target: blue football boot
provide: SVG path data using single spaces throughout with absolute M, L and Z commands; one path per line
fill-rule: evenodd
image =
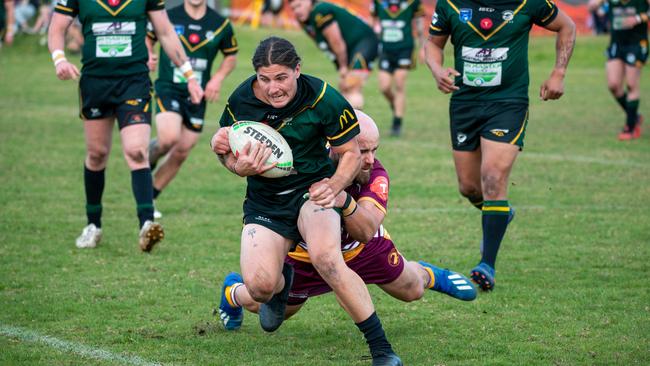
M 494 288 L 495 284 L 495 269 L 486 263 L 482 262 L 472 269 L 470 274 L 473 281 L 484 291 L 490 291 Z
M 231 294 L 232 286 L 238 283 L 243 283 L 243 280 L 240 274 L 232 272 L 225 277 L 221 292 L 221 299 L 219 309 L 219 316 L 226 330 L 236 330 L 241 327 L 243 320 L 243 311 L 242 307 L 236 307 L 232 306 L 228 299 L 231 298 Z
M 400 358 L 394 353 L 385 353 L 372 358 L 372 366 L 403 366 L 403 364 Z
M 272 297 L 268 302 L 260 305 L 259 312 L 260 325 L 266 332 L 272 332 L 279 328 L 284 320 L 286 305 L 288 301 L 289 291 L 292 285 L 294 271 L 291 265 L 284 263 L 282 273 L 285 283 L 283 289 Z
M 443 293 L 460 300 L 467 301 L 472 301 L 477 297 L 477 293 L 476 289 L 469 279 L 459 273 L 451 271 L 447 269 L 442 269 L 423 261 L 417 262 L 424 267 L 432 277 L 433 285 L 432 290 Z

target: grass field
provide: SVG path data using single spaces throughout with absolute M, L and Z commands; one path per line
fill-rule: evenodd
M 241 50 L 238 68 L 223 86 L 222 101 L 210 106 L 205 134 L 176 179 L 157 201 L 168 236 L 149 256 L 137 250 L 137 222 L 128 171 L 122 157 L 117 133 L 109 166 L 104 201 L 104 240 L 96 250 L 76 250 L 73 241 L 85 224 L 82 173 L 84 151 L 83 130 L 77 115 L 76 84 L 57 80 L 46 49 L 38 46 L 36 38 L 18 38 L 15 47 L 0 50 L 0 365 L 92 365 L 160 363 L 178 365 L 369 365 L 364 339 L 331 295 L 312 299 L 299 314 L 271 336 L 262 332 L 256 315 L 247 314 L 241 331 L 227 333 L 210 313 L 218 304 L 217 292 L 227 271 L 238 270 L 241 205 L 245 183 L 222 168 L 207 146 L 227 97 L 237 84 L 253 72 L 249 62 L 256 43 L 270 32 L 237 29 Z M 650 265 L 650 133 L 629 144 L 615 140 L 624 116 L 606 90 L 603 53 L 607 38 L 579 38 L 567 79 L 565 96 L 559 101 L 541 103 L 535 95 L 554 62 L 554 38 L 531 39 L 531 116 L 524 149 L 511 176 L 510 201 L 517 209 L 517 217 L 509 229 L 499 257 L 496 290 L 465 304 L 437 293 L 428 293 L 422 301 L 407 304 L 394 300 L 374 287 L 370 291 L 391 343 L 407 365 L 650 365 Z M 403 138 L 393 140 L 387 136 L 391 116 L 373 75 L 367 88 L 367 112 L 376 119 L 384 136 L 378 155 L 392 176 L 392 194 L 386 224 L 402 253 L 409 259 L 422 259 L 467 273 L 479 260 L 480 214 L 458 195 L 449 145 L 448 97 L 439 93 L 426 67 L 420 67 L 409 77 L 408 107 Z M 294 41 L 304 60 L 303 71 L 335 82 L 335 70 L 302 33 L 279 33 Z M 650 118 L 650 80 L 647 69 L 642 81 L 641 111 Z

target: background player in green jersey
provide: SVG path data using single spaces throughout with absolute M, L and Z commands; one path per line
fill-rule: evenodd
M 374 360 L 378 364 L 397 365 L 391 361 L 394 356 L 363 280 L 345 264 L 341 251 L 340 215 L 333 209 L 337 195 L 352 182 L 360 166 L 360 152 L 356 137 L 359 132 L 359 124 L 351 106 L 337 91 L 318 78 L 301 74 L 300 59 L 291 43 L 284 39 L 272 37 L 262 41 L 255 51 L 252 63 L 257 74 L 244 81 L 230 96 L 220 122 L 221 127 L 210 142 L 225 167 L 235 174 L 247 178 L 246 198 L 244 202 L 244 227 L 242 231 L 240 264 L 244 282 L 251 297 L 260 304 L 260 323 L 265 331 L 275 331 L 282 324 L 294 269 L 283 262 L 289 250 L 302 240 L 309 243 L 309 254 L 314 266 L 334 292 L 342 305 L 366 337 Z M 271 149 L 259 143 L 246 145 L 237 158 L 231 153 L 228 141 L 228 128 L 239 119 L 263 122 L 278 130 L 292 149 L 296 173 L 280 178 L 265 178 L 258 175 L 271 168 L 263 164 L 271 154 Z M 330 143 L 332 151 L 340 156 L 338 166 L 334 168 L 325 143 Z
M 14 0 L 0 0 L 0 47 L 2 46 L 3 40 L 6 45 L 10 45 L 13 43 L 14 33 L 14 24 L 15 20 L 14 13 Z
M 425 47 L 427 63 L 442 93 L 453 93 L 450 104 L 450 123 L 453 154 L 460 191 L 474 206 L 482 210 L 482 257 L 480 262 L 471 272 L 472 279 L 484 290 L 491 290 L 494 286 L 496 256 L 508 225 L 514 214 L 507 200 L 507 185 L 510 172 L 518 153 L 522 148 L 528 116 L 528 37 L 532 25 L 536 24 L 557 33 L 555 64 L 550 76 L 541 86 L 539 95 L 542 100 L 560 99 L 564 92 L 564 78 L 575 41 L 575 25 L 569 17 L 557 8 L 551 0 L 508 1 L 485 3 L 473 0 L 447 0 L 438 2 L 430 24 L 429 39 Z M 455 68 L 443 68 L 443 49 L 450 36 L 454 49 Z
M 401 132 L 402 120 L 404 115 L 406 103 L 406 80 L 409 70 L 415 66 L 413 28 L 417 31 L 420 46 L 424 45 L 423 19 L 424 11 L 419 0 L 373 0 L 371 12 L 376 26 L 380 31 L 380 47 L 378 67 L 379 71 L 379 82 L 381 91 L 388 101 L 393 112 L 393 118 L 391 132 L 392 136 L 399 136 Z
M 187 87 L 187 81 L 165 53 L 161 53 L 159 76 L 155 83 L 156 96 L 155 101 L 157 109 L 156 117 L 157 137 L 149 144 L 149 160 L 153 170 L 162 155 L 168 154 L 167 158 L 160 164 L 155 172 L 153 182 L 153 195 L 154 201 L 175 176 L 198 140 L 203 127 L 207 101 L 214 102 L 218 100 L 223 80 L 232 72 L 236 65 L 237 42 L 230 22 L 208 7 L 205 0 L 185 0 L 183 4 L 168 10 L 168 14 L 189 58 L 199 82 L 205 91 L 204 99 L 198 104 L 191 103 Z M 215 74 L 210 76 L 212 65 L 220 50 L 224 58 Z M 147 44 L 152 54 L 156 33 L 148 32 Z M 158 218 L 162 215 L 156 209 L 154 217 Z
M 148 55 L 145 43 L 146 23 L 149 18 L 163 47 L 175 65 L 180 67 L 186 78 L 190 79 L 187 85 L 192 101 L 198 104 L 204 95 L 165 10 L 163 0 L 98 0 L 94 1 L 58 0 L 48 33 L 49 46 L 58 78 L 62 80 L 76 79 L 80 74 L 77 68 L 66 59 L 63 51 L 66 29 L 78 15 L 81 23 L 85 40 L 83 48 L 81 77 L 79 82 L 80 100 L 80 116 L 83 120 L 86 140 L 86 155 L 84 167 L 84 178 L 88 224 L 76 242 L 78 248 L 92 248 L 98 244 L 102 235 L 101 227 L 102 197 L 104 186 L 104 173 L 111 147 L 113 125 L 117 119 L 125 159 L 131 172 L 132 190 L 135 198 L 140 226 L 139 243 L 140 249 L 149 252 L 164 236 L 162 226 L 153 220 L 153 201 L 152 178 L 148 157 L 151 111 L 151 85 L 147 63 Z
M 378 42 L 376 36 L 368 24 L 339 6 L 324 2 L 317 2 L 313 0 L 290 0 L 289 4 L 304 30 L 316 43 L 319 48 L 335 63 L 339 74 L 339 90 L 354 108 L 363 109 L 364 101 L 362 91 L 377 54 Z
M 591 0 L 589 4 L 590 9 L 596 9 L 606 1 L 609 5 L 607 13 L 611 30 L 611 38 L 607 53 L 608 60 L 606 66 L 608 88 L 626 114 L 626 124 L 618 136 L 619 140 L 629 140 L 639 138 L 641 134 L 642 117 L 638 112 L 640 101 L 640 82 L 642 69 L 648 57 L 648 25 L 650 0 Z

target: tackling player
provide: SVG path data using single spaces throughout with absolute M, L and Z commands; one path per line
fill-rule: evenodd
M 198 140 L 203 127 L 207 101 L 214 102 L 218 100 L 223 80 L 232 72 L 236 65 L 237 42 L 230 22 L 208 7 L 205 0 L 185 0 L 184 3 L 167 11 L 170 20 L 189 58 L 198 81 L 205 91 L 204 99 L 198 104 L 192 104 L 187 88 L 187 81 L 178 67 L 173 64 L 168 56 L 163 51 L 160 61 L 159 75 L 155 83 L 157 113 L 156 118 L 157 138 L 153 139 L 149 145 L 149 160 L 154 170 L 160 158 L 166 154 L 169 156 L 158 166 L 153 178 L 153 195 L 154 201 L 176 175 L 183 163 Z M 156 40 L 155 32 L 149 31 L 147 41 L 150 52 L 150 60 L 154 59 L 153 46 Z M 210 76 L 213 63 L 220 51 L 225 56 L 214 76 Z M 163 216 L 156 210 L 156 218 Z
M 377 54 L 378 41 L 372 29 L 364 21 L 342 8 L 333 4 L 311 0 L 289 0 L 289 4 L 304 30 L 316 43 L 319 48 L 334 62 L 339 74 L 339 90 L 352 106 L 357 109 L 363 109 L 364 101 L 362 91 Z
M 336 206 L 342 210 L 344 227 L 342 234 L 341 250 L 348 266 L 360 276 L 366 284 L 376 284 L 386 292 L 397 299 L 408 302 L 418 300 L 423 296 L 426 289 L 441 292 L 462 300 L 471 301 L 476 297 L 476 290 L 467 278 L 457 273 L 441 269 L 425 262 L 407 261 L 396 248 L 390 236 L 382 224 L 387 212 L 389 189 L 389 179 L 387 171 L 375 157 L 379 144 L 380 135 L 376 125 L 372 119 L 362 112 L 356 111 L 360 126 L 360 133 L 357 137 L 362 155 L 362 168 L 357 175 L 353 184 L 337 195 Z M 297 313 L 309 298 L 332 291 L 310 262 L 307 244 L 301 241 L 294 251 L 289 253 L 285 261 L 293 266 L 295 273 L 294 280 L 290 291 L 285 317 L 288 318 Z M 226 329 L 231 330 L 240 329 L 243 319 L 242 307 L 257 314 L 260 305 L 248 293 L 240 275 L 236 273 L 230 273 L 226 278 L 222 287 L 219 314 Z
M 589 5 L 590 9 L 597 9 L 606 1 L 608 5 L 607 15 L 611 28 L 611 38 L 607 53 L 608 60 L 606 66 L 608 88 L 626 115 L 626 124 L 617 137 L 623 141 L 639 138 L 641 134 L 641 126 L 643 118 L 638 112 L 640 100 L 640 82 L 642 69 L 648 57 L 648 20 L 650 16 L 650 0 L 632 0 L 624 1 L 600 0 L 590 0 Z
M 381 91 L 390 104 L 393 116 L 391 135 L 398 137 L 401 133 L 401 129 L 406 103 L 406 80 L 409 70 L 415 67 L 413 28 L 416 29 L 422 53 L 424 41 L 423 22 L 424 10 L 420 0 L 391 0 L 385 1 L 373 0 L 371 11 L 375 25 L 380 31 L 379 73 L 378 77 Z
M 542 83 L 539 96 L 543 100 L 559 99 L 564 94 L 564 79 L 575 42 L 575 23 L 550 0 L 530 0 L 519 3 L 485 3 L 475 0 L 438 1 L 430 24 L 429 39 L 425 46 L 426 61 L 442 93 L 453 93 L 450 104 L 450 126 L 454 160 L 460 191 L 475 207 L 482 210 L 482 257 L 479 263 L 471 272 L 472 279 L 484 290 L 492 290 L 495 285 L 495 263 L 499 247 L 514 213 L 507 200 L 508 178 L 517 155 L 523 147 L 528 115 L 528 40 L 531 27 L 536 24 L 557 33 L 555 65 L 549 78 Z M 455 68 L 443 68 L 443 48 L 450 37 L 454 48 Z
M 78 248 L 93 248 L 100 242 L 102 235 L 101 220 L 105 170 L 111 147 L 113 126 L 117 119 L 125 159 L 131 172 L 132 191 L 135 198 L 140 228 L 139 245 L 141 250 L 147 252 L 164 237 L 163 227 L 153 220 L 153 202 L 152 177 L 148 159 L 147 146 L 149 141 L 151 113 L 151 85 L 147 63 L 148 54 L 145 44 L 146 23 L 148 18 L 166 52 L 189 81 L 187 86 L 193 102 L 198 103 L 204 95 L 202 90 L 164 9 L 164 0 L 98 0 L 94 1 L 58 0 L 48 33 L 49 46 L 58 78 L 62 80 L 76 79 L 81 75 L 79 83 L 80 113 L 84 126 L 86 145 L 86 155 L 84 167 L 84 182 L 86 197 L 86 211 L 88 223 L 76 241 Z M 78 15 L 85 39 L 83 49 L 81 74 L 76 67 L 66 59 L 63 49 L 66 29 Z

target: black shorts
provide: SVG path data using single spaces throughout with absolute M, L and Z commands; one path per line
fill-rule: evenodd
M 405 48 L 403 49 L 395 50 L 391 50 L 387 51 L 382 49 L 379 56 L 379 69 L 392 74 L 396 69 L 411 69 L 415 67 L 414 52 L 414 48 Z
M 372 71 L 374 61 L 377 57 L 378 51 L 378 39 L 374 36 L 372 37 L 368 37 L 359 42 L 355 47 L 348 49 L 348 66 L 350 70 L 357 70 Z
M 296 190 L 286 194 L 269 196 L 257 194 L 248 188 L 246 198 L 243 204 L 244 220 L 244 224 L 258 224 L 271 230 L 286 238 L 293 240 L 297 243 L 302 240 L 300 233 L 297 226 L 297 222 L 301 207 L 309 199 L 303 196 L 308 192 L 308 188 Z
M 82 74 L 79 84 L 80 106 L 80 117 L 86 120 L 99 119 L 116 116 L 120 129 L 133 124 L 151 124 L 151 95 L 152 85 L 147 73 L 118 77 L 97 77 Z
M 647 39 L 635 44 L 627 44 L 611 43 L 607 49 L 606 53 L 609 60 L 620 59 L 630 66 L 641 67 L 645 64 L 648 58 L 648 41 Z
M 204 99 L 198 104 L 193 104 L 189 97 L 170 94 L 156 94 L 156 113 L 167 112 L 173 112 L 179 114 L 182 118 L 183 125 L 192 131 L 200 133 L 202 131 L 204 124 L 204 118 L 206 110 L 206 103 Z
M 522 150 L 524 143 L 525 132 L 528 120 L 528 103 L 522 102 L 451 102 L 450 107 L 450 122 L 451 140 L 454 151 L 474 151 L 480 146 L 480 137 L 493 141 L 517 145 Z

